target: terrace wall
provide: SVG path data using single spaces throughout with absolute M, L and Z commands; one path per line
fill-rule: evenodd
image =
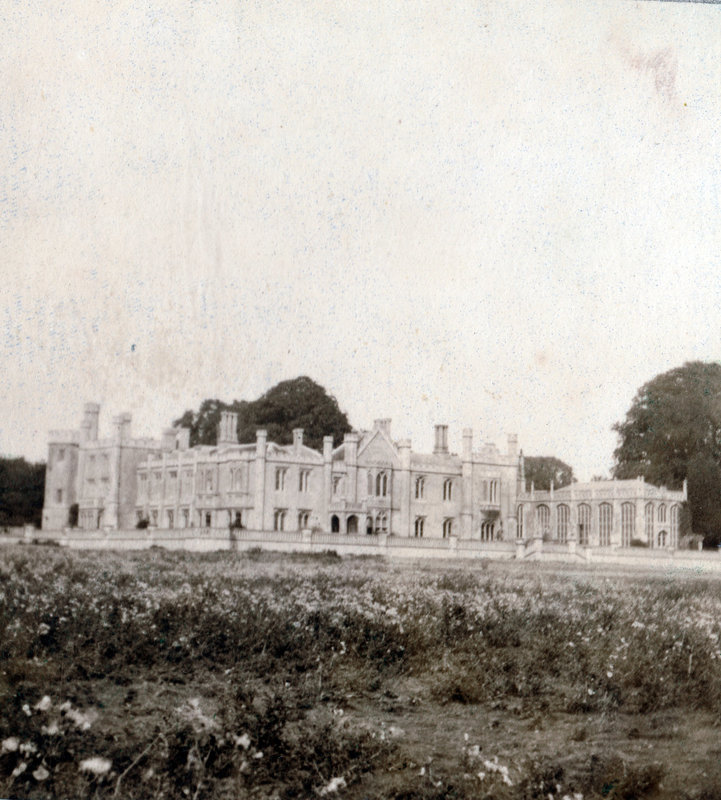
M 544 542 L 540 539 L 486 542 L 458 539 L 409 538 L 385 535 L 369 536 L 298 531 L 278 532 L 208 528 L 86 531 L 79 529 L 56 531 L 37 530 L 27 527 L 0 534 L 0 544 L 26 542 L 53 543 L 74 549 L 130 551 L 161 547 L 170 550 L 201 552 L 261 549 L 280 552 L 320 553 L 331 550 L 341 555 L 369 555 L 400 559 L 478 559 L 536 561 L 655 569 L 659 570 L 721 573 L 721 552 L 663 549 L 581 547 L 573 541 L 564 544 Z

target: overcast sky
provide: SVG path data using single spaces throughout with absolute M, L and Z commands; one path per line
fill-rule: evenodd
M 709 4 L 630 2 L 432 2 L 181 0 L 69 0 L 63 4 L 18 0 L 5 4 L 0 31 L 0 317 L 0 453 L 44 459 L 48 428 L 77 426 L 84 400 L 101 402 L 101 428 L 109 432 L 112 415 L 129 409 L 136 434 L 152 435 L 207 397 L 253 399 L 279 381 L 305 373 L 326 386 L 359 429 L 391 416 L 394 438 L 410 437 L 419 451 L 431 450 L 433 423 L 448 423 L 451 447 L 459 450 L 463 426 L 505 447 L 505 433 L 516 432 L 525 454 L 560 456 L 583 479 L 609 470 L 616 439 L 610 427 L 625 414 L 638 387 L 655 375 L 689 361 L 721 359 L 721 10 Z

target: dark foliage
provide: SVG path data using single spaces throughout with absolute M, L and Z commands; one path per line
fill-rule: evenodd
M 543 456 L 530 456 L 524 458 L 525 466 L 525 476 L 528 486 L 532 481 L 536 490 L 548 491 L 552 481 L 555 488 L 561 488 L 574 482 L 575 478 L 572 467 L 555 457 Z
M 684 480 L 688 479 L 690 511 L 694 530 L 704 535 L 707 544 L 721 542 L 721 389 L 721 363 L 688 362 L 682 366 L 657 376 L 638 390 L 624 421 L 613 426 L 619 437 L 619 444 L 614 453 L 615 461 L 614 474 L 616 478 L 633 478 L 640 475 L 653 484 L 679 490 Z
M 45 481 L 45 464 L 41 463 L 37 464 L 29 463 L 23 458 L 0 458 L 0 526 L 13 526 L 31 523 L 40 526 L 44 495 Z
M 269 440 L 284 444 L 292 443 L 292 431 L 296 428 L 304 429 L 304 444 L 320 451 L 324 436 L 333 436 L 335 445 L 339 444 L 344 434 L 352 430 L 346 414 L 341 411 L 335 398 L 327 393 L 325 389 L 308 377 L 302 376 L 278 384 L 254 401 L 235 400 L 230 404 L 217 399 L 204 400 L 198 411 L 187 410 L 174 424 L 190 428 L 190 444 L 216 444 L 221 412 L 227 410 L 238 413 L 238 435 L 240 443 L 250 443 L 255 441 L 257 429 L 267 429 Z

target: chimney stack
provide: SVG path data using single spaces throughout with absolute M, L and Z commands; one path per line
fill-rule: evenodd
M 218 434 L 217 441 L 218 445 L 225 444 L 238 444 L 237 427 L 237 412 L 222 411 L 218 428 Z
M 439 424 L 435 426 L 434 455 L 444 455 L 448 454 L 448 426 Z

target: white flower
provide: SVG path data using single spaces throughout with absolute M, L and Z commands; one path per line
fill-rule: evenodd
M 9 737 L 2 741 L 2 746 L 0 752 L 16 752 L 19 747 L 19 740 L 15 737 Z
M 97 776 L 101 776 L 107 774 L 110 770 L 112 766 L 112 762 L 108 759 L 96 756 L 81 761 L 79 767 L 80 771 L 90 772 Z
M 33 754 L 37 752 L 37 746 L 32 742 L 28 742 L 20 745 L 19 749 L 21 753 L 29 754 Z
M 237 747 L 241 747 L 246 750 L 248 749 L 251 743 L 250 737 L 247 732 L 240 736 L 236 735 L 234 738 L 234 742 Z
M 320 795 L 323 796 L 328 794 L 337 792 L 338 790 L 346 787 L 346 780 L 342 777 L 333 777 L 325 787 L 320 790 Z
M 42 765 L 35 770 L 34 770 L 32 774 L 34 779 L 39 782 L 49 778 L 50 772 Z
M 47 711 L 52 705 L 51 698 L 46 695 L 34 706 L 35 710 L 43 711 Z
M 31 716 L 32 713 L 28 704 L 24 704 L 22 707 L 22 711 L 28 716 Z
M 25 762 L 21 762 L 11 773 L 11 777 L 15 778 L 24 773 L 27 768 L 27 764 Z
M 44 735 L 53 736 L 59 734 L 59 728 L 57 722 L 53 721 L 49 726 L 44 726 L 46 725 L 41 726 L 41 731 Z
M 612 678 L 613 674 L 613 672 L 609 670 L 606 674 L 609 679 Z

